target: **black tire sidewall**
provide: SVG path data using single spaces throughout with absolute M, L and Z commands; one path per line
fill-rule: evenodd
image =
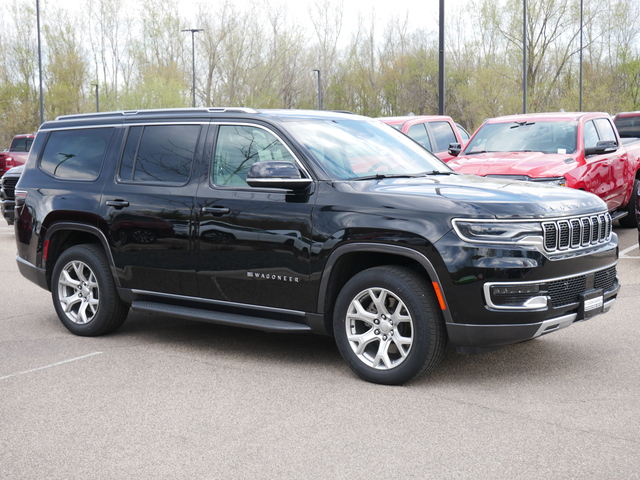
M 628 214 L 624 217 L 619 219 L 619 223 L 621 227 L 628 228 L 638 228 L 638 220 L 636 213 L 636 206 L 638 190 L 640 187 L 640 181 L 637 179 L 634 180 L 633 191 L 630 200 L 626 208 Z
M 353 371 L 363 379 L 376 383 L 391 385 L 403 384 L 412 380 L 440 362 L 444 345 L 444 329 L 442 316 L 434 301 L 433 295 L 425 281 L 412 270 L 402 267 L 373 267 L 354 276 L 344 287 L 338 297 L 334 310 L 333 322 L 335 341 L 342 356 Z M 352 300 L 366 288 L 383 288 L 390 291 L 401 299 L 410 313 L 413 323 L 413 342 L 407 358 L 398 366 L 388 370 L 378 370 L 363 363 L 353 351 L 346 336 L 346 313 Z
M 52 299 L 59 318 L 63 325 L 74 334 L 82 336 L 98 336 L 109 332 L 120 326 L 123 321 L 120 302 L 105 255 L 101 248 L 93 245 L 77 245 L 65 250 L 56 261 L 53 271 L 51 286 Z M 80 261 L 86 264 L 94 274 L 98 285 L 99 297 L 98 309 L 93 319 L 85 324 L 77 324 L 68 318 L 59 300 L 58 285 L 63 268 L 71 261 Z

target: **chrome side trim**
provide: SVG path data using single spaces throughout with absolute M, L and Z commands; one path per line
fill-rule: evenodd
M 305 316 L 305 312 L 294 310 L 290 310 L 278 308 L 259 305 L 247 304 L 197 297 L 188 296 L 151 291 L 131 289 L 131 292 L 135 295 L 151 296 L 165 298 L 195 302 L 205 303 L 213 305 L 228 306 L 254 310 L 265 311 L 277 313 L 282 313 L 290 315 L 303 317 Z

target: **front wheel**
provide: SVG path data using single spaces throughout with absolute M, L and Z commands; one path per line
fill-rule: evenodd
M 88 244 L 73 246 L 63 252 L 55 263 L 52 279 L 52 298 L 58 316 L 65 327 L 74 334 L 84 336 L 97 336 L 112 332 L 119 328 L 125 320 L 128 313 L 128 306 L 120 300 L 109 266 L 107 259 L 102 249 L 95 245 Z
M 334 312 L 334 334 L 339 351 L 352 370 L 363 379 L 376 383 L 390 385 L 403 384 L 416 378 L 436 366 L 442 359 L 446 338 L 444 320 L 431 287 L 419 274 L 409 268 L 396 266 L 382 266 L 371 268 L 361 272 L 348 281 L 338 296 Z

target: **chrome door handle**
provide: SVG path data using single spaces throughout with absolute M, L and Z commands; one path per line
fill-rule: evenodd
M 110 200 L 106 201 L 106 206 L 111 206 L 117 209 L 121 209 L 129 206 L 129 202 L 125 200 Z
M 225 207 L 202 207 L 202 213 L 206 213 L 211 214 L 215 216 L 222 216 L 230 213 L 230 209 Z

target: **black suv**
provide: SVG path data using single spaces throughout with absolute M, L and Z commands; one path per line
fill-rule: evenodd
M 92 336 L 112 332 L 122 324 L 129 310 L 273 331 L 333 334 L 346 363 L 360 376 L 376 383 L 395 384 L 407 382 L 440 362 L 446 341 L 469 353 L 531 339 L 608 310 L 617 295 L 617 239 L 605 204 L 596 196 L 572 189 L 459 175 L 412 140 L 379 121 L 345 113 L 211 108 L 106 113 L 60 117 L 41 126 L 16 191 L 16 234 L 19 268 L 24 276 L 51 292 L 60 321 L 74 334 Z

